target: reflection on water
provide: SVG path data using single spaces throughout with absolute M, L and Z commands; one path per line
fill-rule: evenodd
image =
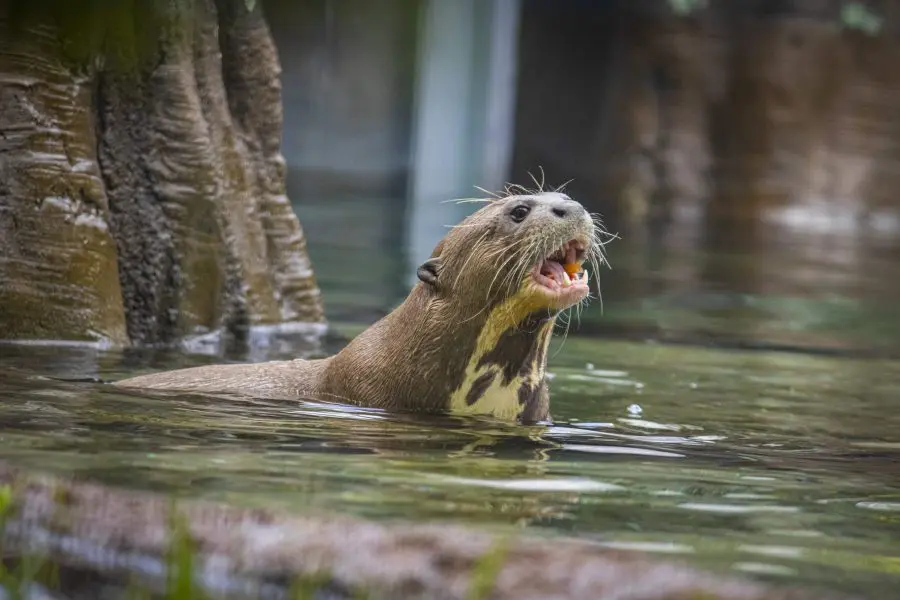
M 691 342 L 716 342 L 734 346 L 779 347 L 830 352 L 897 355 L 900 350 L 900 317 L 894 307 L 900 284 L 896 274 L 900 253 L 897 240 L 769 227 L 751 237 L 743 230 L 751 226 L 747 222 L 725 224 L 713 235 L 693 236 L 686 233 L 636 231 L 610 246 L 612 270 L 601 274 L 606 311 L 587 311 L 584 331 L 605 332 Z
M 2 457 L 18 464 L 61 473 L 75 473 L 118 485 L 292 511 L 337 510 L 374 518 L 435 519 L 493 528 L 529 526 L 539 531 L 587 536 L 615 548 L 629 548 L 679 557 L 708 568 L 746 572 L 754 576 L 866 591 L 874 597 L 900 584 L 900 421 L 895 408 L 900 372 L 892 361 L 836 359 L 790 354 L 728 351 L 570 338 L 551 362 L 555 425 L 547 429 L 506 426 L 483 419 L 392 415 L 379 411 L 313 403 L 289 405 L 168 395 L 143 396 L 91 382 L 62 382 L 33 375 L 55 373 L 44 348 L 5 347 L 2 368 Z M 95 365 L 87 374 L 106 379 L 120 377 L 132 361 L 119 354 L 57 348 L 64 362 Z
M 137 372 L 225 360 L 256 360 L 336 352 L 344 340 L 276 339 L 268 346 L 225 352 L 195 344 L 191 353 L 168 350 L 113 352 L 46 346 L 0 346 L 0 457 L 21 465 L 137 488 L 293 511 L 337 510 L 374 518 L 453 521 L 485 528 L 528 527 L 537 532 L 583 535 L 615 548 L 630 548 L 687 560 L 697 565 L 771 579 L 859 591 L 877 599 L 900 586 L 900 421 L 896 407 L 900 363 L 888 358 L 831 358 L 814 353 L 730 350 L 644 342 L 635 337 L 725 341 L 737 345 L 788 345 L 795 348 L 896 350 L 900 322 L 876 282 L 894 271 L 889 253 L 841 264 L 792 250 L 790 244 L 724 249 L 661 238 L 635 238 L 609 246 L 614 270 L 601 273 L 605 313 L 596 304 L 583 314 L 580 333 L 620 333 L 619 340 L 572 335 L 551 353 L 554 427 L 524 429 L 475 418 L 421 417 L 330 405 L 235 401 L 174 394 L 148 396 L 117 390 L 85 378 L 113 379 Z M 339 200 L 298 206 L 331 319 L 356 322 L 338 328 L 349 336 L 399 302 L 406 293 L 410 266 L 404 264 L 404 231 L 395 201 L 343 202 Z

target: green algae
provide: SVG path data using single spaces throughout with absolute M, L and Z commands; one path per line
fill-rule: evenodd
M 471 583 L 467 596 L 467 600 L 485 600 L 490 597 L 496 581 L 503 566 L 509 548 L 509 539 L 500 537 L 489 549 L 473 566 Z

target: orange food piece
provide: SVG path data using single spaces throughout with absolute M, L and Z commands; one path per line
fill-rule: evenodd
M 565 271 L 571 276 L 581 271 L 581 266 L 577 263 L 568 263 L 563 266 Z

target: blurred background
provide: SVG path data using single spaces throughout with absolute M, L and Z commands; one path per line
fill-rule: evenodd
M 265 0 L 264 8 L 281 57 L 285 121 L 283 149 L 288 165 L 288 192 L 308 236 L 311 255 L 330 319 L 369 321 L 393 308 L 410 287 L 416 264 L 471 207 L 445 200 L 486 195 L 474 186 L 496 192 L 507 182 L 534 186 L 531 175 L 548 187 L 566 184 L 568 193 L 604 218 L 610 232 L 621 236 L 607 247 L 612 268 L 599 274 L 604 303 L 584 312 L 579 331 L 663 339 L 840 351 L 895 352 L 900 338 L 900 319 L 893 308 L 898 289 L 896 263 L 900 246 L 900 214 L 894 194 L 900 178 L 900 115 L 898 111 L 900 4 L 835 0 L 567 0 L 312 0 L 305 2 Z
M 475 527 L 582 536 L 615 548 L 636 549 L 723 572 L 889 598 L 900 588 L 900 415 L 896 408 L 900 385 L 900 200 L 900 1 L 816 0 L 302 0 L 219 0 L 221 7 L 260 6 L 277 47 L 281 66 L 287 194 L 301 222 L 333 336 L 264 334 L 225 352 L 208 329 L 179 347 L 153 343 L 124 348 L 32 343 L 0 346 L 0 458 L 18 465 L 138 489 L 304 513 L 321 509 L 380 519 L 459 523 Z M 313 402 L 273 403 L 193 396 L 126 393 L 97 382 L 147 371 L 228 360 L 251 361 L 329 354 L 402 301 L 413 283 L 416 267 L 445 233 L 477 205 L 451 202 L 503 189 L 506 182 L 564 190 L 604 219 L 611 236 L 608 267 L 590 275 L 603 292 L 553 344 L 549 356 L 554 425 L 529 429 L 486 419 L 412 415 Z M 147 185 L 144 202 L 207 225 L 222 199 L 193 182 L 206 163 L 183 150 L 227 149 L 228 135 L 179 138 L 187 127 L 153 115 L 172 104 L 201 105 L 194 63 L 237 45 L 225 28 L 203 27 L 197 43 L 163 66 L 162 92 L 116 108 L 124 122 L 169 127 L 133 152 L 167 157 L 160 171 L 136 160 L 135 172 L 182 177 L 161 192 Z M 173 332 L 209 326 L 222 316 L 214 261 L 184 261 L 190 303 L 162 300 L 145 312 Z M 204 229 L 157 233 L 138 212 L 137 226 L 120 237 L 148 238 L 130 257 L 140 275 L 155 265 L 145 252 L 165 237 L 203 251 Z M 129 286 L 141 302 L 172 283 L 167 270 Z M 281 200 L 280 179 L 272 192 L 244 188 L 237 200 L 262 199 Z M 110 207 L 127 207 L 136 193 L 109 188 Z M 245 67 L 254 59 L 233 51 L 223 63 Z M 307 277 L 305 262 L 291 259 L 287 273 Z M 259 261 L 262 280 L 281 263 Z M 74 312 L 64 297 L 55 316 Z M 264 317 L 283 314 L 262 301 Z M 50 233 L 29 238 L 42 249 Z M 250 203 L 229 205 L 239 217 Z

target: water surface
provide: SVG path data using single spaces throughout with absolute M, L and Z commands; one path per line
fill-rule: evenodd
M 404 297 L 410 278 L 401 226 L 380 216 L 398 209 L 396 202 L 333 200 L 299 207 L 330 317 L 343 337 L 282 337 L 228 352 L 198 342 L 183 350 L 104 351 L 74 347 L 0 345 L 0 457 L 15 464 L 132 488 L 294 511 L 334 510 L 372 518 L 453 522 L 483 528 L 525 528 L 534 534 L 583 536 L 618 548 L 633 548 L 715 570 L 771 580 L 863 592 L 873 598 L 896 597 L 900 584 L 900 369 L 900 317 L 893 308 L 896 260 L 878 249 L 843 263 L 838 239 L 820 256 L 800 239 L 762 247 L 696 245 L 638 239 L 610 249 L 614 270 L 600 274 L 604 287 L 604 311 L 594 302 L 565 342 L 558 336 L 551 353 L 553 427 L 519 427 L 478 418 L 424 417 L 314 403 L 249 402 L 173 394 L 150 395 L 121 391 L 83 378 L 115 379 L 140 372 L 227 360 L 261 360 L 330 353 Z
M 116 485 L 292 511 L 335 510 L 368 517 L 447 521 L 489 528 L 526 527 L 537 533 L 582 535 L 616 547 L 641 549 L 717 570 L 743 572 L 755 577 L 865 591 L 878 598 L 900 585 L 900 421 L 895 406 L 900 373 L 892 361 L 813 357 L 794 353 L 752 352 L 569 338 L 551 362 L 555 424 L 550 428 L 510 426 L 485 419 L 399 415 L 329 404 L 249 402 L 170 394 L 154 396 L 123 392 L 95 382 L 61 382 L 39 376 L 76 373 L 114 379 L 134 370 L 135 356 L 81 349 L 5 347 L 2 360 L 0 456 L 21 465 L 63 474 L 73 473 Z M 210 362 L 210 357 L 170 355 L 151 360 L 154 367 Z

